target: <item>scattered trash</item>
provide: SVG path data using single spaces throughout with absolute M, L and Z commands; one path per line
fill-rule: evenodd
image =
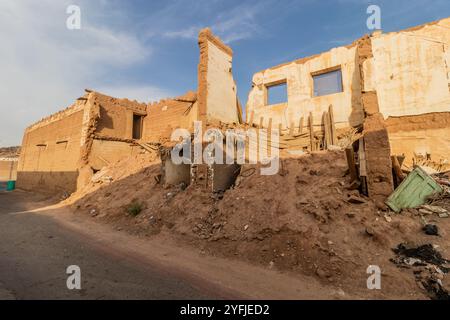
M 355 213 L 349 212 L 351 213 L 346 213 L 346 216 L 349 218 L 353 218 L 357 215 Z
M 397 246 L 397 248 L 393 249 L 394 253 L 407 257 L 417 258 L 434 265 L 441 265 L 447 263 L 448 261 L 442 257 L 440 253 L 434 249 L 433 245 L 427 244 L 416 247 L 403 243 Z
M 440 172 L 431 167 L 427 166 L 420 165 L 422 166 L 417 166 L 429 175 L 433 175 L 438 173 Z
M 249 227 L 249 225 L 245 225 L 244 227 L 244 231 L 246 231 Z
M 436 178 L 435 180 L 442 185 L 449 186 L 450 186 L 450 180 L 448 179 L 440 178 Z
M 375 233 L 375 232 L 372 227 L 366 227 L 365 231 L 367 235 L 368 234 L 369 236 L 373 236 Z
M 416 208 L 419 206 L 424 204 L 429 196 L 436 193 L 441 193 L 443 190 L 441 186 L 423 170 L 419 166 L 407 176 L 399 186 L 389 197 L 386 203 L 394 212 L 399 212 L 404 208 Z
M 436 225 L 430 224 L 428 224 L 424 226 L 422 230 L 423 230 L 425 234 L 434 236 L 438 236 L 438 227 Z
M 185 182 L 181 182 L 178 186 L 178 188 L 182 191 L 183 191 L 187 188 L 187 184 Z
M 449 261 L 443 258 L 441 254 L 435 250 L 435 245 L 427 244 L 417 247 L 406 244 L 399 244 L 393 251 L 397 254 L 396 258 L 390 261 L 402 268 L 414 268 L 414 275 L 418 286 L 423 290 L 425 290 L 430 298 L 436 300 L 450 300 L 450 295 L 446 288 L 443 287 L 443 283 L 444 275 L 450 271 L 450 268 L 445 267 L 444 264 L 447 264 Z
M 439 214 L 443 214 L 447 213 L 448 215 L 448 211 L 447 210 L 443 208 L 438 206 L 426 205 L 422 205 L 421 208 L 422 209 L 425 211 L 431 212 L 431 214 L 434 213 Z
M 406 264 L 410 266 L 417 266 L 422 265 L 422 266 L 424 265 L 422 261 L 420 259 L 414 258 L 406 258 L 402 261 Z
M 110 183 L 114 180 L 113 179 L 111 176 L 107 175 L 108 171 L 107 169 L 103 169 L 99 171 L 92 176 L 91 181 L 94 183 Z

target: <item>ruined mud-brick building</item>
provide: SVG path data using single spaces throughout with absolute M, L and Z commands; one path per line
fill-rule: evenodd
M 335 48 L 330 51 L 279 65 L 254 74 L 252 87 L 246 107 L 247 119 L 263 126 L 279 126 L 292 132 L 301 131 L 303 123 L 317 133 L 311 135 L 311 141 L 305 140 L 305 149 L 319 149 L 335 143 L 325 128 L 329 127 L 330 113 L 333 119 L 331 130 L 353 127 L 363 128 L 365 135 L 365 155 L 367 162 L 363 169 L 366 175 L 371 175 L 379 182 L 378 191 L 387 195 L 392 191 L 391 181 L 383 181 L 391 169 L 389 153 L 406 156 L 405 163 L 410 163 L 417 157 L 427 157 L 438 163 L 450 160 L 450 18 L 401 31 L 383 34 L 380 30 L 349 45 Z
M 50 116 L 30 126 L 25 130 L 19 164 L 17 185 L 19 188 L 55 192 L 72 192 L 88 183 L 94 174 L 105 166 L 122 158 L 142 151 L 142 147 L 149 148 L 170 137 L 173 130 L 177 128 L 191 129 L 195 120 L 200 120 L 206 123 L 239 123 L 241 119 L 241 111 L 232 74 L 232 50 L 211 33 L 209 29 L 204 29 L 199 34 L 200 60 L 198 71 L 198 90 L 176 98 L 162 100 L 156 103 L 140 103 L 126 99 L 117 99 L 89 90 L 72 105 L 66 109 Z M 168 179 L 174 182 L 185 179 L 189 180 L 190 168 L 182 167 L 173 167 L 175 172 L 169 171 Z
M 293 154 L 352 145 L 358 172 L 356 182 L 362 190 L 381 204 L 393 190 L 392 162 L 391 155 L 405 155 L 407 165 L 420 156 L 442 164 L 450 158 L 450 18 L 398 32 L 384 34 L 380 31 L 362 38 L 347 46 L 336 48 L 324 53 L 287 63 L 256 73 L 253 77 L 253 85 L 247 101 L 247 123 L 242 123 L 240 107 L 232 74 L 232 50 L 206 29 L 199 34 L 200 59 L 197 90 L 180 97 L 149 104 L 109 97 L 90 90 L 67 109 L 51 116 L 27 128 L 23 140 L 23 148 L 18 167 L 18 188 L 71 192 L 85 185 L 98 170 L 111 163 L 140 150 L 145 144 L 147 149 L 167 140 L 175 128 L 193 129 L 193 121 L 201 120 L 204 125 L 224 127 L 238 125 L 242 128 L 257 127 L 281 132 L 278 146 L 282 155 Z M 238 172 L 237 166 L 174 165 L 167 156 L 170 146 L 161 155 L 163 180 L 171 185 L 182 182 L 204 185 L 212 191 L 223 190 Z M 270 137 L 267 141 L 258 140 L 258 144 L 273 145 Z

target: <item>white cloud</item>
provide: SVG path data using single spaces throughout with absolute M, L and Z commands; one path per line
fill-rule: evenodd
M 177 38 L 193 40 L 197 37 L 199 32 L 202 28 L 203 27 L 196 26 L 192 26 L 186 29 L 175 31 L 168 31 L 164 33 L 163 34 L 164 37 L 169 38 Z
M 178 29 L 162 32 L 163 37 L 170 38 L 187 39 L 191 40 L 196 39 L 199 31 L 204 27 L 209 27 L 222 38 L 224 42 L 229 43 L 250 38 L 261 31 L 262 27 L 258 22 L 258 14 L 262 12 L 264 8 L 267 8 L 269 4 L 274 3 L 270 0 L 243 3 L 224 11 L 213 19 L 204 21 L 204 25 L 197 24 L 189 26 L 185 26 Z M 179 2 L 170 8 L 175 12 L 182 12 L 186 15 L 196 16 L 200 15 L 198 6 L 191 8 L 187 7 L 184 2 Z M 208 11 L 208 9 L 215 13 L 215 6 L 214 2 L 206 2 L 204 10 Z M 196 20 L 191 19 L 187 19 L 188 22 Z M 205 16 L 212 16 L 210 15 L 205 13 Z
M 24 128 L 43 117 L 68 106 L 79 96 L 83 94 L 83 88 L 94 88 L 104 86 L 105 81 L 113 82 L 108 75 L 110 71 L 131 66 L 146 61 L 151 53 L 151 47 L 142 43 L 134 34 L 113 27 L 124 15 L 120 10 L 108 12 L 111 16 L 105 17 L 104 8 L 110 8 L 109 1 L 98 2 L 83 0 L 77 2 L 81 8 L 82 30 L 67 30 L 66 25 L 66 8 L 72 2 L 48 0 L 35 1 L 31 0 L 2 0 L 0 4 L 0 37 L 2 44 L 0 54 L 0 146 L 20 144 Z M 121 89 L 116 85 L 116 92 L 136 95 L 136 99 L 158 99 L 165 91 L 149 86 L 125 86 Z

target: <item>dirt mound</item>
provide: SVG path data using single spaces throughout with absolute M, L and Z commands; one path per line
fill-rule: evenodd
M 392 249 L 400 243 L 425 243 L 431 239 L 421 231 L 422 224 L 413 212 L 404 212 L 401 216 L 379 211 L 373 202 L 346 188 L 349 182 L 344 152 L 316 152 L 310 155 L 282 160 L 280 172 L 273 176 L 261 176 L 257 166 L 244 166 L 234 188 L 220 194 L 212 194 L 184 185 L 165 187 L 159 183 L 160 165 L 140 156 L 122 161 L 113 167 L 111 179 L 94 181 L 85 189 L 67 200 L 78 214 L 89 214 L 95 219 L 112 224 L 131 233 L 150 236 L 162 232 L 169 232 L 182 241 L 198 248 L 206 254 L 230 257 L 285 271 L 296 272 L 317 277 L 325 284 L 363 297 L 382 298 L 424 298 L 426 293 L 416 285 L 412 272 L 405 272 L 389 261 L 394 255 Z M 381 268 L 383 277 L 382 290 L 367 290 L 368 265 L 376 265 Z M 445 239 L 449 219 L 441 219 L 442 237 L 433 238 L 433 243 L 439 245 L 443 255 L 448 255 L 449 247 Z

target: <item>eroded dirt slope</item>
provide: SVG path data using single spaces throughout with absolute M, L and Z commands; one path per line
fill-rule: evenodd
M 392 249 L 404 242 L 418 244 L 433 243 L 445 257 L 450 256 L 447 235 L 449 228 L 449 219 L 431 218 L 440 228 L 440 237 L 431 237 L 422 232 L 422 222 L 415 210 L 405 211 L 400 215 L 381 211 L 368 199 L 353 201 L 348 199 L 358 196 L 358 192 L 347 190 L 348 179 L 344 152 L 330 152 L 321 152 L 296 158 L 284 159 L 279 174 L 272 176 L 260 176 L 258 167 L 245 167 L 234 188 L 222 194 L 209 194 L 188 186 L 165 187 L 158 182 L 160 167 L 157 162 L 148 163 L 155 158 L 143 155 L 124 160 L 105 170 L 96 181 L 67 200 L 77 214 L 89 215 L 96 220 L 112 224 L 117 228 L 126 230 L 132 233 L 151 236 L 164 230 L 170 232 L 176 238 L 197 248 L 206 254 L 238 259 L 270 268 L 313 276 L 331 287 L 365 298 L 427 298 L 427 292 L 414 281 L 413 269 L 399 268 L 389 260 L 395 257 Z M 368 275 L 366 271 L 369 265 L 379 265 L 382 271 L 382 290 L 367 290 L 366 282 Z M 129 208 L 141 209 L 138 214 Z M 443 279 L 444 286 L 448 286 L 448 280 Z

